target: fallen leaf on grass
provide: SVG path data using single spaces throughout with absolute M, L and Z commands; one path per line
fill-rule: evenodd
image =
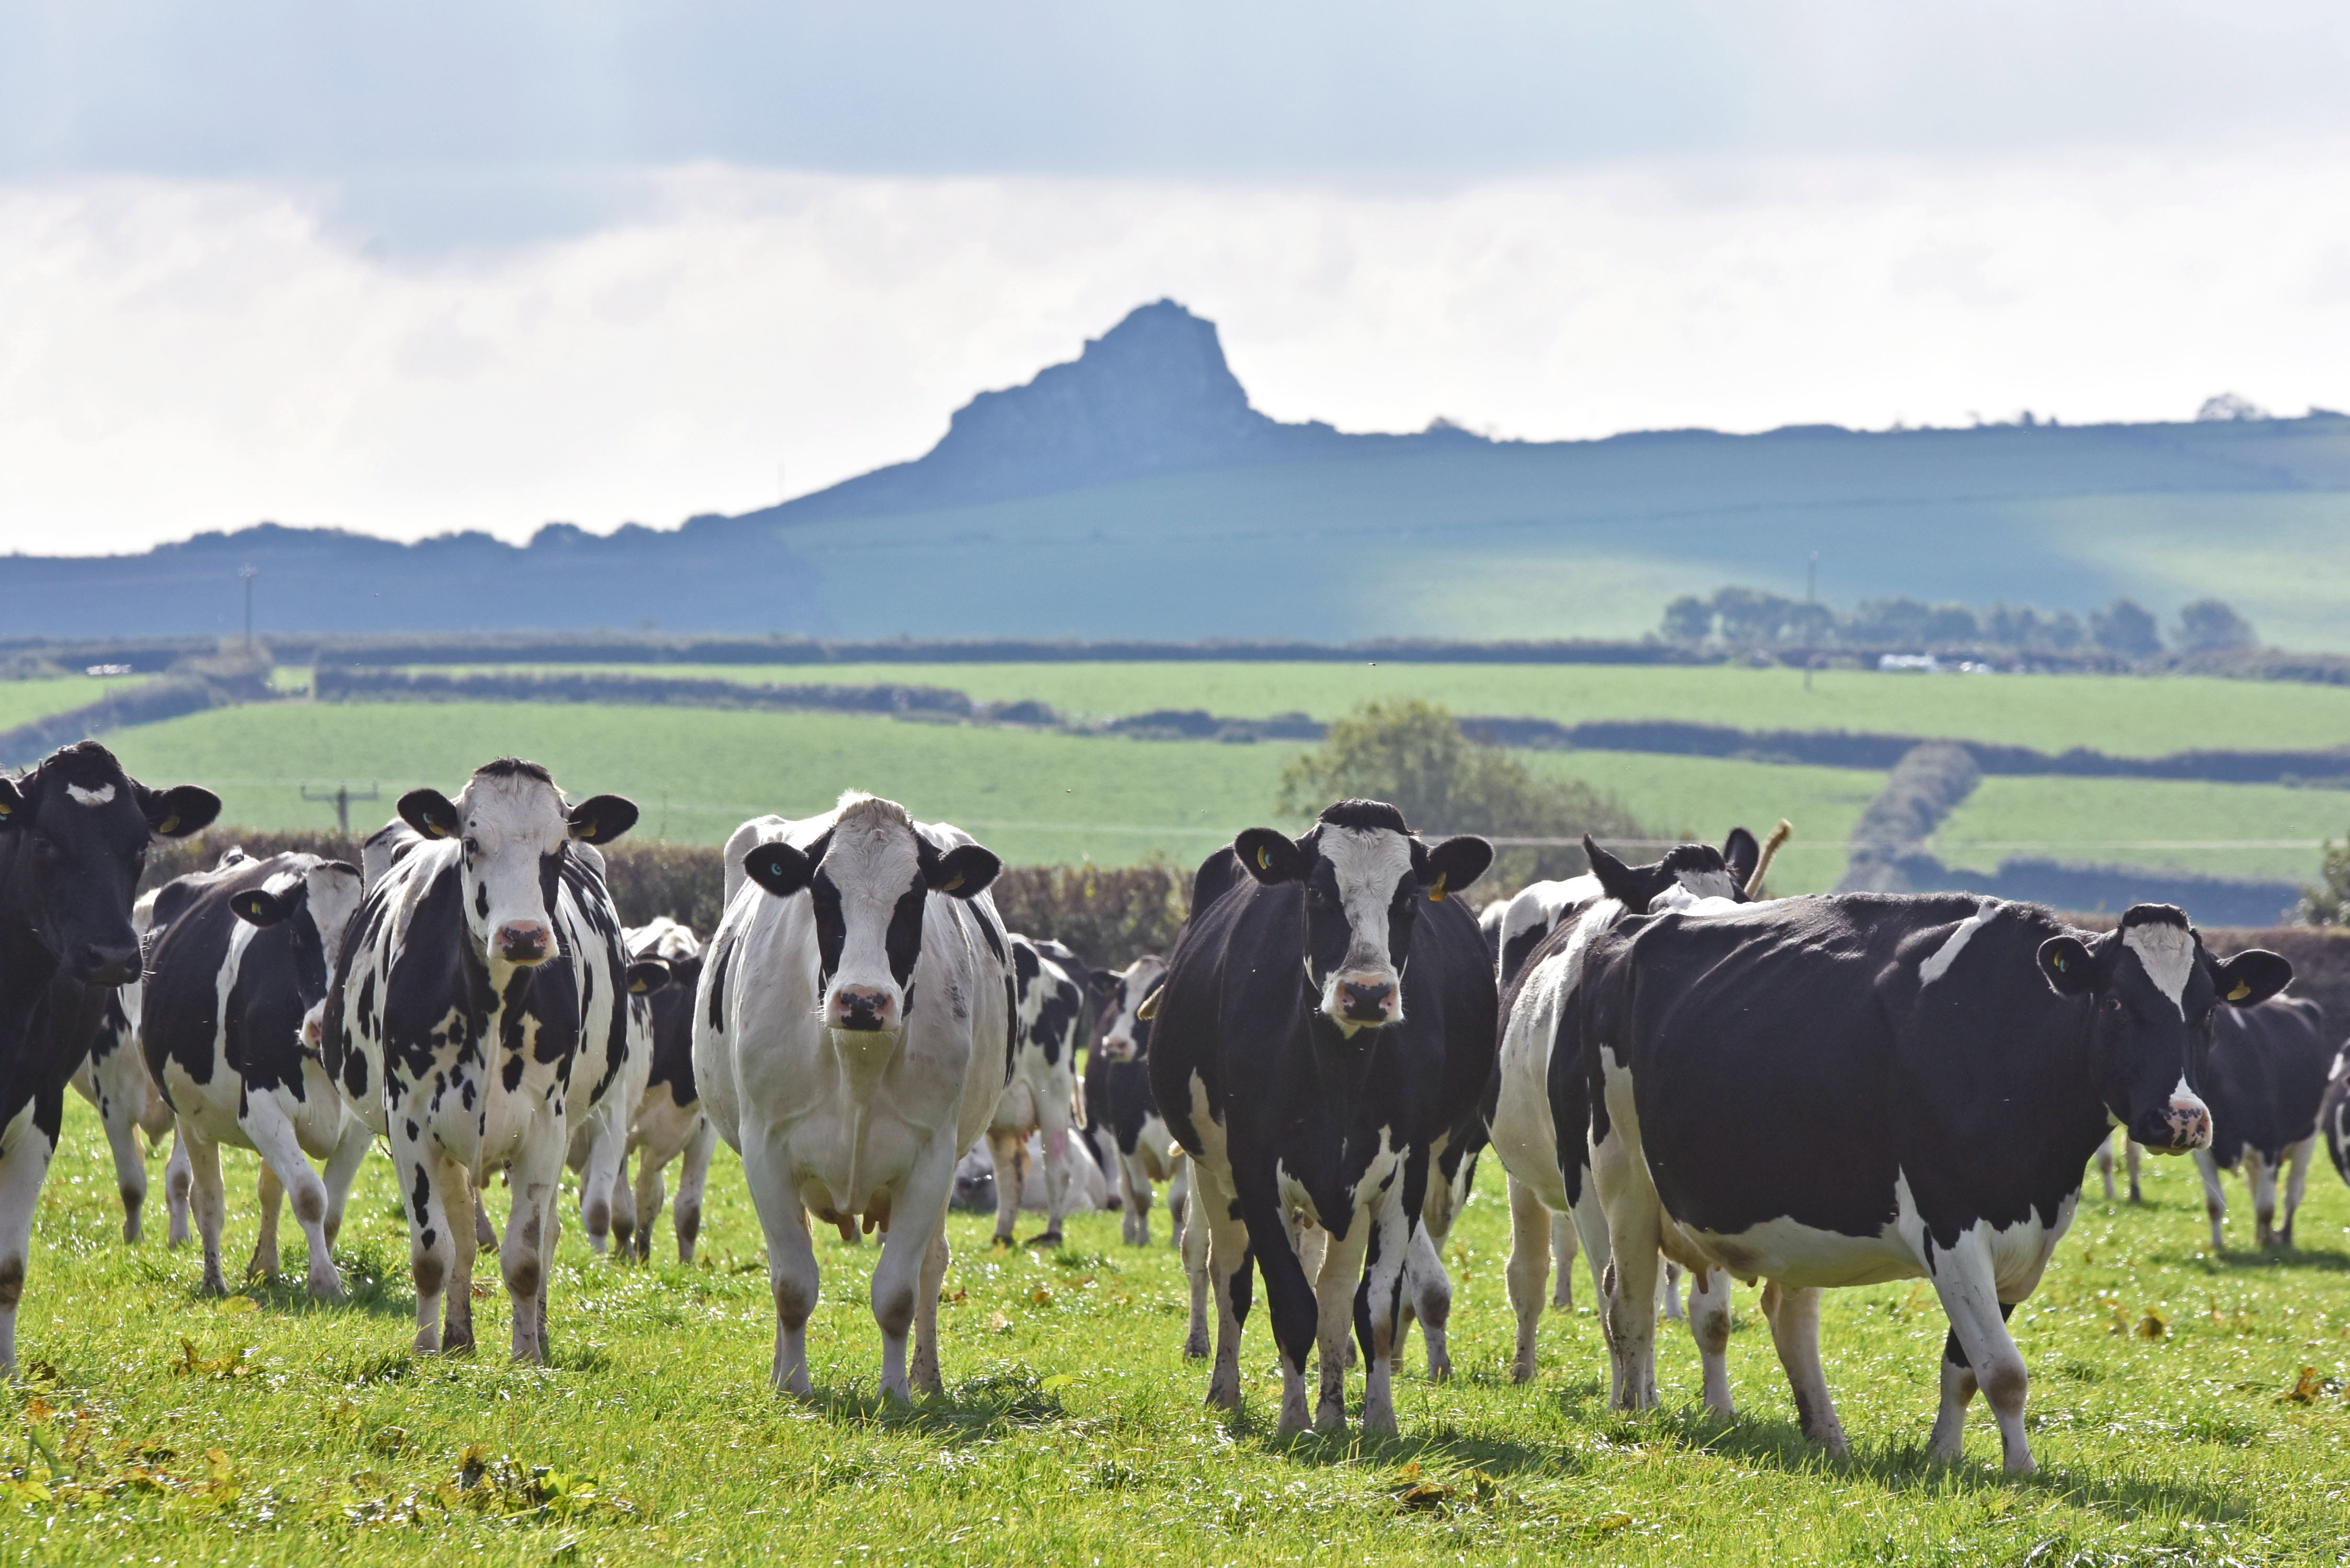
M 2168 1318 L 2157 1309 L 2148 1307 L 2135 1331 L 2137 1337 L 2150 1341 L 2159 1340 L 2167 1334 L 2168 1327 Z
M 2314 1366 L 2301 1366 L 2297 1382 L 2292 1389 L 2280 1396 L 2281 1401 L 2300 1404 L 2312 1404 L 2324 1393 L 2324 1383 Z
M 1051 1292 L 1041 1285 L 1033 1290 L 1030 1298 L 1034 1305 L 1042 1306 L 1049 1305 L 1053 1299 Z
M 1614 1533 L 1630 1526 L 1635 1522 L 1634 1516 L 1624 1511 L 1614 1511 L 1596 1516 L 1590 1522 L 1590 1527 L 1594 1533 L 1604 1536 Z
M 190 1340 L 182 1337 L 182 1357 L 170 1365 L 174 1376 L 206 1376 L 223 1378 L 251 1376 L 253 1370 L 243 1364 L 248 1347 L 240 1347 L 225 1356 L 208 1360 L 203 1357 Z

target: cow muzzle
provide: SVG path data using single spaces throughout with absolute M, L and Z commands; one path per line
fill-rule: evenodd
M 1350 971 L 1335 975 L 1325 995 L 1323 1011 L 1343 1025 L 1361 1027 L 1383 1026 L 1399 1021 L 1401 1012 L 1399 987 L 1393 978 L 1374 972 Z
M 1136 1044 L 1130 1037 L 1112 1035 L 1105 1037 L 1101 1043 L 1101 1049 L 1105 1059 L 1117 1062 L 1128 1062 L 1134 1060 L 1138 1054 Z
M 898 1010 L 894 997 L 882 988 L 866 986 L 840 986 L 834 989 L 826 1008 L 827 1024 L 833 1029 L 852 1032 L 878 1032 L 890 1028 L 898 1022 Z
M 142 958 L 140 947 L 135 942 L 128 946 L 94 943 L 85 944 L 77 954 L 72 967 L 78 978 L 88 985 L 101 987 L 119 987 L 140 979 Z
M 544 921 L 509 921 L 497 928 L 494 940 L 497 958 L 507 963 L 524 967 L 536 965 L 550 957 L 553 950 L 553 932 Z
M 2154 1153 L 2186 1153 L 2210 1147 L 2212 1131 L 2211 1115 L 2207 1105 L 2191 1094 L 2174 1095 L 2167 1105 L 2151 1109 L 2138 1116 L 2130 1136 L 2142 1146 Z

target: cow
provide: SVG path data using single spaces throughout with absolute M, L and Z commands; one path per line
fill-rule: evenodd
M 2338 1174 L 2346 1183 L 2350 1183 L 2350 1048 L 2336 1054 L 2320 1107 L 2317 1131 Z
M 1094 970 L 1087 983 L 1105 1002 L 1103 1026 L 1089 1053 L 1084 1081 L 1087 1118 L 1107 1142 L 1122 1214 L 1121 1237 L 1127 1245 L 1149 1246 L 1155 1183 L 1166 1183 L 1171 1244 L 1180 1247 L 1189 1180 L 1188 1160 L 1161 1115 L 1150 1087 L 1149 1050 L 1152 1022 L 1140 1016 L 1140 1010 L 1166 975 L 1165 960 L 1149 953 L 1132 960 L 1124 971 Z M 1200 1357 L 1207 1355 L 1203 1273 L 1199 1279 L 1186 1354 Z
M 2241 1169 L 2253 1194 L 2257 1245 L 2292 1247 L 2293 1224 L 2318 1137 L 2319 1110 L 2336 1054 L 2324 1039 L 2322 1010 L 2306 998 L 2279 996 L 2255 1006 L 2215 1012 L 2210 1054 L 2198 1087 L 2212 1116 L 2212 1139 L 2193 1156 L 2203 1184 L 2214 1257 L 2223 1251 L 2226 1203 L 2220 1173 Z M 2141 1202 L 2138 1147 L 2126 1138 L 2130 1201 Z M 2107 1200 L 2114 1198 L 2112 1140 L 2100 1144 L 2097 1156 Z M 2276 1225 L 2279 1171 L 2287 1165 L 2283 1224 Z
M 618 1241 L 615 1262 L 629 1262 L 635 1252 L 636 1210 L 626 1166 L 636 1118 L 649 1084 L 655 1038 L 654 999 L 671 981 L 666 961 L 629 952 L 625 978 L 625 1056 L 616 1075 L 592 1090 L 593 1109 L 571 1120 L 566 1165 L 579 1179 L 580 1218 L 585 1237 L 592 1251 L 602 1255 Z M 602 881 L 600 856 L 591 863 Z M 622 930 L 623 951 L 627 952 L 628 931 Z
M 2075 1210 L 2086 1162 L 2115 1120 L 2150 1149 L 2186 1152 L 2210 1143 L 2212 1117 L 2198 1089 L 2215 1007 L 2257 1004 L 2290 981 L 2291 964 L 2261 950 L 2214 959 L 2180 910 L 2136 904 L 2110 934 L 2072 931 L 2042 907 L 1962 896 L 1846 894 L 1758 903 L 1731 913 L 1631 916 L 1595 940 L 1583 973 L 1581 1042 L 1592 1100 L 1592 1169 L 1611 1239 L 1602 1314 L 1618 1409 L 1653 1407 L 1654 1278 L 1659 1247 L 1687 1266 L 1765 1281 L 1762 1303 L 1807 1438 L 1835 1453 L 1846 1447 L 1816 1352 L 1820 1289 L 1921 1276 L 1932 1282 L 1949 1320 L 1930 1457 L 1959 1458 L 1967 1407 L 1979 1386 L 1995 1412 L 2009 1472 L 2033 1469 L 2023 1421 L 2028 1375 L 2004 1319 L 2035 1287 Z
M 514 1198 L 499 1260 L 513 1307 L 512 1352 L 517 1361 L 546 1359 L 546 1285 L 557 1234 L 556 1199 L 573 1116 L 588 1116 L 627 1061 L 626 955 L 616 909 L 601 876 L 575 846 L 612 842 L 636 823 L 637 808 L 623 797 L 603 794 L 569 805 L 545 766 L 505 757 L 479 767 L 455 800 L 425 787 L 400 799 L 398 814 L 422 839 L 394 858 L 368 890 L 340 958 L 326 1010 L 324 1061 L 375 1130 L 388 1138 L 408 1218 L 420 1353 L 469 1349 L 473 1344 L 471 1290 L 477 1195 L 491 1172 L 506 1168 Z
M 681 1263 L 693 1262 L 706 1180 L 718 1136 L 700 1103 L 692 1068 L 693 1001 L 702 965 L 703 952 L 692 929 L 665 915 L 624 934 L 632 963 L 656 960 L 668 967 L 669 983 L 650 995 L 652 1041 L 647 1076 L 631 1121 L 628 1147 L 639 1160 L 628 1217 L 634 1229 L 634 1246 L 639 1262 L 650 1258 L 652 1226 L 665 1200 L 663 1171 L 672 1159 L 681 1159 L 672 1225 Z
M 140 1239 L 143 1207 L 148 1187 L 147 1156 L 140 1144 L 141 1133 L 149 1148 L 160 1145 L 173 1129 L 173 1114 L 150 1075 L 137 1039 L 144 983 L 134 980 L 108 994 L 87 1058 L 72 1077 L 72 1087 L 98 1110 L 116 1168 L 119 1191 L 125 1210 L 123 1239 L 134 1244 Z M 166 1170 L 167 1243 L 174 1248 L 188 1240 L 188 1208 L 192 1175 L 176 1139 Z M 161 888 L 142 895 L 133 906 L 131 920 L 144 949 L 153 941 L 153 913 Z M 227 853 L 242 859 L 241 848 Z
M 308 1247 L 307 1289 L 316 1297 L 338 1301 L 345 1294 L 331 1253 L 352 1182 L 371 1145 L 365 1116 L 347 1102 L 304 1028 L 328 991 L 362 890 L 359 867 L 304 852 L 243 860 L 202 880 L 183 879 L 165 891 L 192 895 L 163 925 L 150 954 L 140 1038 L 145 1066 L 177 1117 L 179 1144 L 192 1166 L 193 1214 L 203 1248 L 203 1290 L 226 1294 L 221 1259 L 224 1195 L 218 1149 L 225 1142 L 260 1154 L 261 1226 L 247 1273 L 273 1277 L 279 1269 L 277 1223 L 281 1195 L 288 1195 Z M 324 1177 L 311 1168 L 310 1159 L 325 1160 Z
M 1067 1184 L 1062 1201 L 1064 1213 L 1118 1208 L 1118 1200 L 1088 1136 L 1073 1136 L 1069 1144 L 1079 1152 L 1066 1162 Z M 994 1158 L 983 1137 L 957 1166 L 951 1209 L 994 1215 L 999 1206 Z M 1017 1164 L 1020 1175 L 1016 1201 L 1020 1211 L 1043 1214 L 1051 1209 L 1044 1164 L 1044 1148 L 1040 1135 L 1030 1134 Z
M 944 1226 L 956 1163 L 986 1129 L 1012 1070 L 1015 979 L 1003 929 L 986 890 L 1001 868 L 997 857 L 952 826 L 920 824 L 899 804 L 850 790 L 831 813 L 795 823 L 769 817 L 745 823 L 730 840 L 728 882 L 736 885 L 709 946 L 695 1005 L 693 1069 L 704 1109 L 722 1138 L 737 1150 L 765 1238 L 777 1326 L 770 1381 L 779 1392 L 811 1396 L 805 1333 L 821 1285 L 808 1226 L 811 1212 L 853 1240 L 858 1223 L 885 1236 L 871 1282 L 871 1306 L 883 1340 L 882 1393 L 901 1399 L 941 1391 L 936 1312 L 949 1254 Z
M 1496 1087 L 1489 1125 L 1492 1143 L 1507 1173 L 1513 1243 L 1505 1277 L 1518 1330 L 1512 1376 L 1522 1382 L 1535 1376 L 1537 1333 L 1554 1250 L 1558 1278 L 1552 1305 L 1572 1305 L 1572 1265 L 1580 1242 L 1597 1289 L 1608 1258 L 1607 1227 L 1590 1180 L 1589 1103 L 1577 1027 L 1582 971 L 1593 940 L 1628 914 L 1641 914 L 1669 891 L 1691 899 L 1742 900 L 1754 867 L 1752 836 L 1737 828 L 1722 849 L 1694 844 L 1675 847 L 1652 865 L 1630 867 L 1586 837 L 1585 849 L 1593 872 L 1567 882 L 1548 884 L 1537 912 L 1551 923 L 1533 947 L 1518 952 L 1519 968 L 1503 972 Z M 1707 1402 L 1718 1415 L 1731 1414 L 1724 1351 L 1730 1326 L 1726 1275 L 1713 1271 L 1694 1282 L 1691 1326 L 1700 1347 Z M 1668 1317 L 1679 1317 L 1679 1291 L 1669 1269 L 1663 1286 Z M 1533 929 L 1513 904 L 1511 930 Z
M 1313 1425 L 1342 1429 L 1349 1318 L 1367 1366 L 1363 1430 L 1393 1433 L 1392 1358 L 1401 1324 L 1407 1255 L 1428 1243 L 1419 1225 L 1431 1169 L 1451 1133 L 1473 1111 L 1493 1065 L 1494 976 L 1474 918 L 1456 898 L 1491 865 L 1492 845 L 1471 835 L 1424 843 L 1392 804 L 1352 799 L 1328 806 L 1302 837 L 1251 827 L 1200 867 L 1191 912 L 1172 950 L 1156 1009 L 1149 1057 L 1152 1094 L 1192 1164 L 1191 1221 L 1208 1231 L 1204 1259 L 1219 1324 L 1209 1403 L 1233 1409 L 1241 1401 L 1238 1354 L 1253 1260 L 1263 1275 L 1284 1377 L 1279 1431 L 1295 1434 L 1308 1425 L 1305 1363 L 1318 1343 L 1321 1393 Z M 1299 1260 L 1293 1219 L 1326 1233 L 1317 1279 L 1309 1281 Z M 1424 1298 L 1419 1307 L 1434 1358 L 1445 1326 Z
M 1027 1143 L 1032 1135 L 1040 1139 L 1047 1215 L 1045 1229 L 1030 1240 L 1031 1246 L 1058 1246 L 1076 1171 L 1071 1164 L 1070 1128 L 1084 1127 L 1086 1117 L 1078 1098 L 1076 1059 L 1086 1023 L 1086 991 L 1073 976 L 1086 971 L 1066 947 L 1010 932 L 1007 937 L 1014 964 L 1015 1002 L 1012 1068 L 985 1134 L 997 1199 L 996 1245 L 1011 1245 L 1022 1193 Z
M 59 749 L 22 775 L 0 775 L 0 1374 L 16 1366 L 16 1321 L 29 1263 L 31 1229 L 42 1183 L 59 1140 L 65 1088 L 87 1055 L 109 992 L 139 978 L 142 946 L 130 916 L 152 840 L 184 836 L 208 826 L 221 808 L 217 795 L 192 784 L 157 791 L 130 777 L 106 746 L 88 740 Z

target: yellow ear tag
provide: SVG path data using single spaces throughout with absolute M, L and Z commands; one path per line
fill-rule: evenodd
M 1446 889 L 1447 875 L 1440 873 L 1427 896 L 1431 902 L 1442 902 L 1446 897 Z
M 1155 1018 L 1163 992 L 1163 985 L 1153 990 L 1138 1010 L 1137 1014 L 1139 1020 L 1149 1021 Z
M 2228 995 L 2227 999 L 2230 1002 L 2241 1002 L 2250 996 L 2251 989 L 2247 981 L 2240 981 L 2237 985 Z
M 598 825 L 591 821 L 574 836 L 584 841 L 591 841 L 596 836 L 598 830 Z
M 1261 846 L 1257 857 L 1257 860 L 1260 869 L 1271 871 L 1271 861 L 1269 846 Z
M 2059 953 L 2053 958 L 2053 966 L 2060 971 L 2067 971 L 2069 964 L 2069 961 L 2065 955 Z
M 13 815 L 13 806 L 5 802 L 0 802 L 0 817 Z
M 956 891 L 963 885 L 964 877 L 959 873 L 941 888 L 941 891 L 950 893 Z
M 159 836 L 170 836 L 176 828 L 178 820 L 176 813 L 169 817 L 154 830 Z

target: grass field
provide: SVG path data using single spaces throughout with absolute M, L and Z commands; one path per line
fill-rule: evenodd
M 2294 1253 L 2207 1252 L 2198 1184 L 2184 1161 L 2149 1161 L 2147 1208 L 2087 1202 L 2039 1293 L 2013 1319 L 2033 1376 L 2029 1420 L 2040 1476 L 2008 1481 L 1980 1400 L 1962 1463 L 1924 1461 L 1944 1319 L 1922 1282 L 1829 1293 L 1822 1349 L 1855 1455 L 1835 1461 L 1804 1446 L 1751 1288 L 1737 1289 L 1730 1364 L 1742 1418 L 1707 1419 L 1687 1336 L 1659 1333 L 1660 1413 L 1611 1416 L 1587 1274 L 1577 1273 L 1575 1312 L 1545 1316 L 1537 1382 L 1510 1384 L 1506 1207 L 1492 1170 L 1452 1236 L 1454 1380 L 1426 1383 L 1415 1337 L 1397 1388 L 1399 1438 L 1274 1438 L 1278 1376 L 1260 1314 L 1244 1346 L 1245 1412 L 1232 1419 L 1202 1409 L 1205 1370 L 1179 1357 L 1185 1290 L 1172 1250 L 1121 1247 L 1114 1214 L 1076 1217 L 1062 1251 L 988 1253 L 986 1219 L 956 1216 L 941 1325 L 947 1394 L 908 1409 L 878 1403 L 879 1342 L 864 1296 L 874 1249 L 819 1240 L 825 1294 L 808 1334 L 818 1400 L 805 1407 L 766 1390 L 774 1321 L 758 1232 L 735 1159 L 723 1149 L 712 1173 L 697 1267 L 619 1268 L 591 1256 L 567 1223 L 551 1294 L 552 1366 L 508 1366 L 504 1291 L 476 1303 L 481 1354 L 445 1360 L 414 1355 L 405 1229 L 387 1164 L 365 1168 L 338 1250 L 354 1300 L 318 1308 L 300 1293 L 301 1237 L 288 1223 L 285 1274 L 218 1303 L 198 1293 L 199 1259 L 160 1246 L 160 1168 L 150 1241 L 128 1248 L 95 1113 L 70 1100 L 65 1147 L 44 1191 L 20 1325 L 21 1382 L 1 1392 L 0 1564 L 550 1562 L 1492 1563 L 2273 1563 L 2340 1562 L 2350 1510 L 2350 1195 L 2320 1163 Z M 231 1279 L 253 1244 L 252 1157 L 227 1154 Z M 675 1259 L 663 1216 L 655 1257 Z
M 2293 879 L 2314 879 L 2323 841 L 2350 835 L 2350 791 L 2173 781 L 1994 777 L 1984 779 L 1929 840 L 1929 848 L 1948 864 L 1989 869 L 2012 856 L 2081 862 L 2152 866 L 2213 875 Z
M 99 701 L 109 693 L 143 682 L 145 676 L 109 678 L 71 676 L 47 680 L 0 680 L 0 731 Z
M 1807 692 L 1800 671 L 1774 668 L 1269 662 L 764 666 L 515 666 L 546 673 L 598 668 L 619 673 L 787 683 L 904 683 L 945 686 L 990 702 L 1037 699 L 1074 716 L 1106 718 L 1174 707 L 1249 718 L 1297 711 L 1327 721 L 1370 699 L 1409 695 L 1440 702 L 1461 714 L 1544 717 L 1562 722 L 1606 720 L 1678 720 L 1760 729 L 1868 731 L 2026 745 L 2053 753 L 2085 746 L 2120 755 L 2158 755 L 2189 749 L 2319 749 L 2350 742 L 2350 688 L 2206 679 L 2074 676 L 1928 676 L 1843 670 L 1817 671 Z M 446 673 L 508 667 L 448 667 Z

